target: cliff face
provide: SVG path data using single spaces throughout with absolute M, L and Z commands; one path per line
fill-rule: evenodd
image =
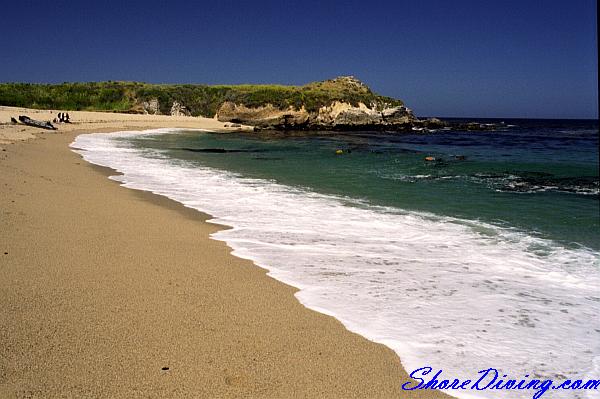
M 361 102 L 356 106 L 345 102 L 335 101 L 329 105 L 321 107 L 317 111 L 310 112 L 304 107 L 297 109 L 290 107 L 286 109 L 279 109 L 270 104 L 263 106 L 250 108 L 230 102 L 224 102 L 217 112 L 216 117 L 220 122 L 233 122 L 256 126 L 265 129 L 333 129 L 386 128 L 408 128 L 419 121 L 409 109 L 403 106 L 377 108 L 376 106 L 370 107 Z
M 307 110 L 306 103 L 299 106 L 279 107 L 269 103 L 263 105 L 252 107 L 230 101 L 224 102 L 216 112 L 216 118 L 221 121 L 242 123 L 268 129 L 335 129 L 384 128 L 408 128 L 419 121 L 408 108 L 403 105 L 401 101 L 376 95 L 363 83 L 353 77 L 339 77 L 332 80 L 310 84 L 304 87 L 310 90 L 320 90 L 324 93 L 330 93 L 330 101 L 321 98 L 320 106 Z M 364 101 L 370 101 L 370 105 L 366 105 Z

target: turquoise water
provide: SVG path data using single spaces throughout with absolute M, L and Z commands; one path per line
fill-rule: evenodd
M 214 222 L 232 227 L 215 233 L 211 237 L 226 242 L 236 256 L 246 258 L 267 269 L 270 276 L 300 289 L 295 296 L 307 307 L 336 317 L 350 330 L 394 349 L 408 371 L 427 366 L 443 370 L 446 376 L 463 380 L 477 377 L 477 371 L 493 367 L 517 380 L 529 375 L 554 380 L 596 378 L 600 372 L 600 256 L 598 238 L 598 123 L 586 121 L 506 121 L 503 129 L 491 132 L 440 131 L 429 134 L 398 134 L 377 132 L 221 134 L 176 129 L 80 135 L 72 145 L 87 161 L 118 170 L 121 174 L 112 178 L 129 188 L 154 192 L 211 215 Z M 525 399 L 534 396 L 530 391 L 453 392 L 461 398 Z M 548 391 L 543 397 L 562 399 L 560 391 Z M 572 398 L 587 398 L 582 392 L 573 392 Z
M 594 121 L 506 120 L 506 128 L 496 131 L 474 132 L 440 131 L 428 135 L 360 132 L 325 134 L 303 133 L 223 134 L 193 133 L 134 139 L 135 146 L 168 150 L 168 156 L 236 173 L 245 177 L 267 179 L 291 186 L 302 187 L 315 192 L 351 197 L 373 205 L 380 205 L 482 221 L 523 231 L 536 236 L 550 239 L 569 247 L 585 246 L 600 250 L 600 234 L 598 188 L 598 124 Z M 223 153 L 197 152 L 212 149 L 222 149 L 232 151 Z M 434 156 L 439 162 L 425 162 L 425 156 Z M 345 151 L 342 155 L 335 154 L 338 149 Z

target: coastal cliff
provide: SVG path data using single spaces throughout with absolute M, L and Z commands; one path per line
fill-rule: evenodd
M 419 121 L 407 107 L 399 100 L 380 96 L 374 93 L 363 83 L 353 77 L 340 77 L 327 81 L 314 83 L 299 88 L 300 93 L 320 90 L 322 94 L 320 100 L 316 102 L 301 102 L 299 106 L 277 106 L 270 103 L 253 107 L 231 101 L 224 102 L 216 112 L 216 117 L 219 121 L 243 123 L 265 129 L 341 129 L 364 128 L 409 128 Z
M 56 85 L 11 83 L 0 84 L 0 105 L 50 109 L 110 111 L 159 115 L 196 116 L 213 117 L 223 122 L 242 123 L 264 129 L 310 129 L 314 130 L 361 129 L 409 129 L 423 124 L 401 100 L 376 94 L 366 84 L 351 76 L 343 76 L 337 78 L 298 86 L 270 85 L 160 85 L 132 82 L 66 83 Z
M 282 128 L 286 129 L 317 128 L 326 128 L 330 129 L 341 128 L 382 127 L 411 127 L 415 123 L 419 122 L 409 109 L 403 106 L 385 108 L 379 112 L 376 107 L 370 108 L 361 102 L 356 106 L 345 102 L 335 101 L 329 105 L 321 107 L 316 111 L 310 112 L 304 107 L 297 109 L 291 107 L 283 110 L 269 105 L 252 108 L 226 101 L 218 110 L 216 116 L 219 121 L 226 122 L 237 122 L 264 128 Z

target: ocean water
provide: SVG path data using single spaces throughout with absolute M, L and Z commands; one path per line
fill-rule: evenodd
M 297 297 L 305 306 L 338 318 L 349 329 L 396 350 L 408 372 L 424 365 L 443 370 L 444 378 L 477 379 L 479 370 L 494 367 L 509 378 L 572 379 L 600 377 L 600 238 L 598 166 L 598 125 L 596 121 L 505 120 L 500 130 L 480 132 L 439 131 L 426 134 L 403 134 L 379 132 L 213 134 L 205 131 L 160 130 L 79 136 L 71 146 L 89 162 L 114 168 L 123 174 L 112 178 L 127 187 L 155 192 L 212 215 L 214 222 L 233 227 L 212 236 L 229 244 L 235 255 L 255 261 L 277 279 L 300 288 Z M 533 391 L 448 391 L 460 398 L 531 398 Z M 598 398 L 597 391 L 547 391 L 543 398 Z

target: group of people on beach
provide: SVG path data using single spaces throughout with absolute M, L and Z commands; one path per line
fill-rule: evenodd
M 59 112 L 57 116 L 57 118 L 54 118 L 53 123 L 70 123 L 70 118 L 68 113 L 60 112 Z

